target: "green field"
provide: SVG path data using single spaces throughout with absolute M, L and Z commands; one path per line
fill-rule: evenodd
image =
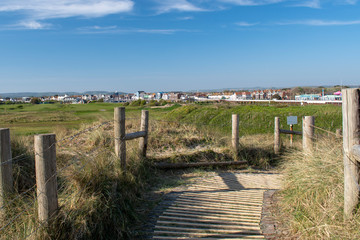
M 280 117 L 281 124 L 281 128 L 289 128 L 286 124 L 286 116 L 298 116 L 299 124 L 294 126 L 294 130 L 301 130 L 301 117 L 310 115 L 315 116 L 315 122 L 317 126 L 333 132 L 338 128 L 341 128 L 341 106 L 327 105 L 290 106 L 280 105 L 248 105 L 226 104 L 193 104 L 181 105 L 177 104 L 166 108 L 134 107 L 126 107 L 126 118 L 140 117 L 140 109 L 148 109 L 150 112 L 150 119 L 170 121 L 176 121 L 218 128 L 227 133 L 231 131 L 231 114 L 235 113 L 240 115 L 240 134 L 243 135 L 269 133 L 273 132 L 274 117 Z M 5 128 L 9 128 L 17 135 L 29 135 L 43 133 L 48 133 L 59 127 L 74 128 L 79 128 L 82 124 L 86 124 L 97 121 L 110 121 L 113 117 L 113 111 L 114 107 L 123 106 L 120 104 L 98 103 L 80 105 L 60 104 L 48 104 L 32 105 L 28 104 L 20 105 L 0 105 L 0 127 Z

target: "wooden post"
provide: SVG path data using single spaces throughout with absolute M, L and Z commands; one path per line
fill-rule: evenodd
M 142 110 L 141 120 L 141 124 L 140 131 L 144 131 L 146 132 L 146 136 L 139 139 L 139 156 L 145 158 L 146 156 L 147 147 L 148 141 L 148 134 L 149 116 L 149 112 L 146 110 Z
M 311 151 L 313 150 L 314 136 L 314 128 L 315 120 L 314 116 L 305 116 L 303 119 L 303 150 L 306 151 Z
M 10 130 L 8 129 L 0 129 L 0 184 L 0 209 L 5 203 L 7 194 L 13 191 L 13 187 L 12 164 L 11 157 L 12 159 L 11 151 Z M 2 215 L 4 209 L 3 207 L 0 211 L 1 211 L 0 216 Z
M 343 157 L 344 165 L 344 214 L 346 218 L 351 218 L 353 211 L 359 203 L 359 168 L 356 161 L 351 155 L 351 150 L 354 144 L 360 144 L 360 89 L 343 89 L 342 92 L 343 132 L 343 145 L 344 153 Z
M 120 165 L 123 171 L 126 171 L 126 148 L 125 131 L 125 108 L 123 107 L 118 107 L 114 109 L 114 127 L 115 147 L 115 153 L 117 157 L 119 157 L 120 161 Z
M 290 146 L 293 146 L 293 134 L 290 134 Z M 291 123 L 290 127 L 290 131 L 293 131 L 293 126 Z
M 280 150 L 281 143 L 280 140 L 280 122 L 279 117 L 275 117 L 274 130 L 274 152 L 275 154 L 279 154 Z
M 233 114 L 232 117 L 232 147 L 234 152 L 235 158 L 236 161 L 237 159 L 237 158 L 239 150 L 239 115 L 237 114 Z
M 336 129 L 336 138 L 341 138 L 342 133 L 341 129 Z
M 36 182 L 37 187 L 38 209 L 38 217 L 41 222 L 46 222 L 55 212 L 58 208 L 57 182 L 56 165 L 56 138 L 55 134 L 44 134 L 40 135 L 36 135 L 34 138 L 35 158 Z

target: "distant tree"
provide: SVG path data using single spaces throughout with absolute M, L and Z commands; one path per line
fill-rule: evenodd
M 139 100 L 133 101 L 129 104 L 132 106 L 140 106 L 141 102 L 140 98 Z
M 36 97 L 32 97 L 34 98 L 31 98 L 30 103 L 33 104 L 40 104 L 41 102 L 42 101 L 38 98 Z
M 161 104 L 159 102 L 155 100 L 151 100 L 148 104 L 150 106 L 158 106 Z
M 282 99 L 279 94 L 275 94 L 270 98 L 280 100 Z

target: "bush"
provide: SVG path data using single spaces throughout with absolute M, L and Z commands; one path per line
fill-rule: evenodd
M 35 97 L 33 98 L 31 98 L 30 103 L 33 104 L 40 104 L 41 102 L 41 100 L 39 98 Z

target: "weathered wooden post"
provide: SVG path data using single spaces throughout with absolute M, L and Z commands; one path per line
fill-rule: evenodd
M 119 157 L 120 161 L 120 165 L 123 171 L 126 171 L 126 150 L 125 129 L 125 108 L 123 107 L 116 107 L 114 110 L 114 127 L 115 147 L 115 153 L 117 157 Z
M 359 203 L 359 168 L 356 161 L 352 156 L 351 152 L 352 146 L 360 144 L 360 89 L 343 89 L 342 92 L 343 132 L 343 145 L 344 153 L 343 157 L 344 165 L 344 214 L 346 218 L 351 218 L 353 211 Z
M 141 120 L 141 124 L 140 131 L 142 131 L 146 132 L 146 133 L 145 137 L 141 137 L 139 140 L 139 156 L 145 158 L 146 156 L 147 147 L 148 141 L 148 135 L 149 117 L 149 112 L 146 110 L 142 110 Z
M 239 151 L 239 115 L 237 114 L 233 114 L 232 117 L 232 146 L 235 157 L 235 160 L 237 160 Z
M 36 181 L 37 188 L 38 208 L 38 216 L 40 221 L 44 222 L 48 221 L 51 216 L 57 211 L 58 207 L 57 181 L 56 166 L 56 134 L 43 134 L 41 135 L 37 135 L 34 137 L 35 159 Z
M 274 152 L 275 154 L 279 154 L 280 150 L 281 143 L 280 140 L 280 122 L 279 117 L 275 117 L 274 130 Z
M 12 159 L 11 151 L 10 130 L 8 129 L 0 129 L 0 184 L 0 207 L 4 206 L 6 199 L 7 194 L 13 191 L 13 181 L 12 168 L 12 164 L 11 157 Z M 5 207 L 0 210 L 0 219 L 5 210 L 4 211 Z
M 315 120 L 314 116 L 305 116 L 303 119 L 303 150 L 306 151 L 311 151 L 313 150 L 314 138 L 314 128 Z
M 341 138 L 342 133 L 341 129 L 336 129 L 336 138 Z

